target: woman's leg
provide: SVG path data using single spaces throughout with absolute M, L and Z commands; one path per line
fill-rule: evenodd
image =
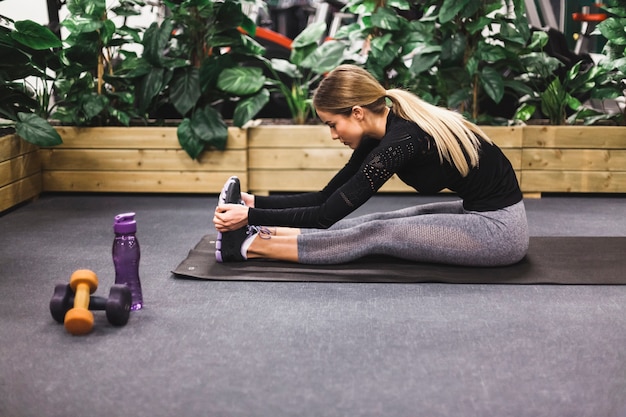
M 336 223 L 328 229 L 302 229 L 302 233 L 309 233 L 322 232 L 334 230 L 348 229 L 375 220 L 386 220 L 410 217 L 427 214 L 445 213 L 452 214 L 460 214 L 464 212 L 463 206 L 461 200 L 454 200 L 456 201 L 439 202 L 424 204 L 386 212 L 379 212 L 343 219 Z
M 526 253 L 528 246 L 528 231 L 524 206 L 522 202 L 504 209 L 492 212 L 446 212 L 424 213 L 408 217 L 371 218 L 352 227 L 290 236 L 272 236 L 270 240 L 254 239 L 248 250 L 248 258 L 262 257 L 311 264 L 334 264 L 347 262 L 369 255 L 387 255 L 414 261 L 479 266 L 492 266 L 512 264 L 520 260 Z

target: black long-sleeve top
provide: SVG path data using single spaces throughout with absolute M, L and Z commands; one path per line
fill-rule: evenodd
M 395 174 L 405 183 L 423 194 L 434 194 L 446 188 L 456 193 L 461 198 L 465 209 L 475 211 L 490 211 L 500 209 L 521 201 L 522 195 L 512 166 L 499 147 L 480 139 L 479 164 L 464 177 L 447 160 L 441 162 L 434 140 L 416 124 L 396 116 L 390 111 L 386 125 L 386 133 L 380 140 L 365 137 L 354 151 L 348 162 L 321 191 L 288 195 L 255 196 L 255 208 L 249 208 L 248 223 L 254 225 L 301 227 L 308 228 L 327 228 L 352 212 L 367 201 L 381 186 Z

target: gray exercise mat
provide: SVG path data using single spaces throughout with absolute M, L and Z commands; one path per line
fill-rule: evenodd
M 419 283 L 423 282 L 481 284 L 626 284 L 626 237 L 531 237 L 528 255 L 518 264 L 505 267 L 466 267 L 410 262 L 388 257 L 367 257 L 354 262 L 337 265 L 304 265 L 278 261 L 260 260 L 220 264 L 215 261 L 215 235 L 207 235 L 195 246 L 173 272 L 175 277 L 208 280 L 277 281 L 400 283 Z

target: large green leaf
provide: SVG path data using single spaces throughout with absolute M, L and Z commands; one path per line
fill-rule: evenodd
M 72 35 L 77 34 L 95 32 L 99 30 L 102 26 L 103 22 L 99 20 L 91 20 L 75 17 L 71 17 L 61 22 L 61 25 L 67 29 Z M 73 42 L 68 37 L 67 41 L 73 44 Z
M 284 59 L 272 58 L 270 62 L 273 69 L 278 72 L 282 73 L 288 76 L 293 79 L 294 78 L 299 78 L 303 76 L 298 69 L 296 65 Z
M 293 41 L 292 45 L 292 49 L 296 49 L 313 44 L 317 45 L 320 41 L 326 29 L 326 22 L 317 22 L 306 27 Z
M 116 34 L 117 29 L 114 22 L 110 20 L 104 20 L 102 28 L 100 31 L 100 36 L 103 46 L 117 46 L 122 45 L 126 42 L 120 39 L 114 39 L 114 35 Z
M 144 34 L 143 42 L 144 49 L 143 56 L 148 62 L 154 66 L 161 66 L 164 58 L 165 53 L 173 28 L 173 23 L 167 19 L 159 26 L 156 22 L 151 24 Z
M 184 115 L 194 107 L 201 95 L 201 91 L 199 79 L 199 70 L 194 67 L 187 67 L 175 70 L 173 80 L 170 84 L 170 99 L 178 112 L 182 115 Z
M 106 7 L 105 0 L 68 0 L 67 5 L 68 9 L 72 15 L 84 15 L 99 18 L 105 13 Z
M 477 53 L 479 59 L 492 63 L 506 58 L 505 50 L 502 46 L 496 45 L 491 45 L 483 42 L 479 44 Z
M 265 82 L 265 77 L 262 72 L 262 68 L 252 67 L 236 67 L 234 68 L 229 68 L 221 72 L 218 78 L 217 86 L 221 90 L 235 95 L 242 96 L 254 94 L 262 88 Z
M 82 109 L 87 119 L 91 119 L 98 115 L 106 108 L 109 103 L 108 97 L 94 93 L 87 95 L 85 95 L 84 100 L 82 105 Z
M 15 31 L 11 32 L 11 36 L 14 40 L 35 50 L 43 50 L 51 48 L 57 48 L 62 46 L 60 39 L 51 31 L 47 28 L 37 23 L 29 20 L 15 22 Z
M 401 21 L 403 18 L 397 14 L 394 10 L 384 7 L 380 7 L 373 13 L 371 17 L 373 25 L 384 30 L 397 30 L 401 29 Z
M 466 49 L 467 38 L 462 34 L 458 34 L 456 35 L 444 40 L 442 44 L 441 60 L 448 63 L 462 62 Z
M 39 146 L 53 146 L 61 144 L 62 140 L 60 136 L 52 126 L 44 119 L 32 113 L 18 113 L 18 120 L 16 123 L 16 133 L 25 140 Z
M 626 45 L 626 18 L 611 17 L 605 20 L 598 24 L 597 28 L 604 37 L 608 39 L 613 43 L 617 45 Z
M 472 96 L 472 91 L 468 88 L 461 88 L 456 90 L 449 94 L 447 98 L 446 105 L 451 108 L 457 108 L 461 103 L 466 102 L 470 100 Z
M 243 22 L 243 13 L 240 3 L 233 1 L 225 1 L 221 3 L 217 2 L 218 8 L 216 16 L 217 30 L 220 31 L 239 27 Z
M 432 68 L 439 59 L 439 53 L 426 53 L 414 56 L 411 63 L 410 70 L 412 74 L 417 75 Z
M 335 41 L 327 41 L 318 48 L 310 55 L 306 59 L 302 61 L 301 66 L 305 68 L 309 68 L 316 73 L 321 74 L 330 71 L 339 65 L 343 60 L 343 56 L 346 46 L 343 42 Z
M 468 4 L 470 0 L 444 0 L 439 11 L 439 20 L 442 24 L 450 21 Z
M 536 106 L 526 103 L 524 103 L 516 112 L 514 116 L 514 120 L 526 121 L 530 119 L 534 114 L 536 110 Z
M 484 67 L 480 73 L 480 79 L 482 83 L 484 89 L 486 93 L 495 103 L 499 103 L 502 99 L 504 94 L 504 81 L 501 74 L 497 71 L 491 67 Z
M 195 135 L 193 130 L 191 126 L 191 119 L 185 118 L 179 125 L 177 129 L 177 135 L 179 142 L 181 146 L 185 151 L 192 159 L 196 159 L 204 149 L 204 144 L 200 140 L 200 138 Z
M 193 113 L 191 120 L 191 128 L 193 129 L 194 135 L 200 139 L 207 146 L 220 150 L 224 150 L 226 146 L 228 131 L 227 126 L 219 112 L 210 106 L 207 106 Z
M 140 113 L 146 112 L 153 98 L 162 90 L 164 83 L 165 70 L 162 68 L 152 68 L 149 73 L 142 77 L 136 92 L 137 94 L 137 103 Z
M 270 96 L 268 89 L 262 89 L 258 93 L 239 102 L 235 109 L 233 119 L 233 124 L 238 127 L 241 127 L 254 117 L 269 101 Z

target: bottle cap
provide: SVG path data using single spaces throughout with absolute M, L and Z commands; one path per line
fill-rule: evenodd
M 114 229 L 114 233 L 135 233 L 137 229 L 135 218 L 135 213 L 128 213 L 120 214 L 115 216 Z

